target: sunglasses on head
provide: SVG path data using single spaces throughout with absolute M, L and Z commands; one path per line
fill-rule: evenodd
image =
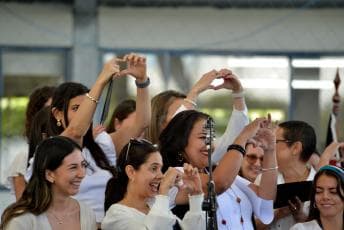
M 157 145 L 153 144 L 149 141 L 145 139 L 141 139 L 131 138 L 128 144 L 128 145 L 125 158 L 125 162 L 127 162 L 130 149 L 132 145 L 151 145 L 155 147 L 157 147 Z

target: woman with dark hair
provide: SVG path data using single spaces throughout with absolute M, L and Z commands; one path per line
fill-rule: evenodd
M 159 143 L 159 136 L 164 129 L 175 115 L 182 111 L 186 110 L 197 109 L 196 99 L 203 91 L 210 89 L 216 90 L 225 89 L 232 91 L 232 95 L 233 111 L 229 120 L 225 131 L 221 137 L 216 140 L 216 147 L 212 156 L 212 161 L 215 163 L 219 162 L 225 153 L 228 145 L 233 142 L 235 138 L 249 122 L 247 112 L 244 96 L 244 91 L 240 81 L 236 75 L 230 70 L 226 69 L 222 69 L 219 71 L 213 70 L 204 74 L 193 86 L 187 95 L 173 90 L 163 91 L 151 99 L 152 113 L 152 120 L 147 130 L 146 135 L 147 139 L 155 143 Z M 222 79 L 222 84 L 218 85 L 213 84 L 214 80 L 219 80 Z
M 109 123 L 106 128 L 106 132 L 110 133 L 114 132 L 118 130 L 122 127 L 127 128 L 131 126 L 135 121 L 136 111 L 136 103 L 135 101 L 131 99 L 127 99 L 118 104 L 114 110 Z
M 265 223 L 271 222 L 273 217 L 273 200 L 275 196 L 276 187 L 275 185 L 277 172 L 275 150 L 275 139 L 272 130 L 267 128 L 271 126 L 270 119 L 259 118 L 245 127 L 232 144 L 228 146 L 228 150 L 213 171 L 213 178 L 215 185 L 215 190 L 218 195 L 217 198 L 218 207 L 217 212 L 217 220 L 219 229 L 253 229 L 251 217 L 253 213 Z M 177 167 L 187 163 L 196 166 L 200 172 L 203 191 L 207 191 L 208 173 L 207 169 L 208 165 L 208 156 L 209 152 L 205 142 L 207 135 L 206 121 L 210 119 L 209 115 L 194 110 L 182 111 L 174 117 L 160 135 L 160 149 L 163 159 L 165 171 L 167 167 Z M 258 140 L 265 153 L 263 165 L 263 177 L 261 186 L 256 186 L 243 178 L 237 176 L 245 153 L 244 147 L 249 139 L 254 136 Z M 178 205 L 172 211 L 181 218 L 183 216 L 187 207 L 182 205 Z M 182 190 L 177 193 L 176 200 L 176 204 L 182 204 L 185 197 Z
M 118 77 L 124 74 L 125 72 L 135 74 L 137 70 L 136 67 L 131 67 L 131 72 L 127 70 L 119 72 L 119 67 L 115 58 L 105 64 L 95 84 L 90 91 L 82 84 L 70 82 L 64 83 L 58 86 L 53 97 L 51 108 L 50 119 L 48 130 L 48 136 L 52 136 L 59 135 L 66 132 L 71 136 L 80 138 L 79 143 L 83 147 L 82 152 L 84 158 L 90 165 L 90 171 L 85 177 L 80 186 L 79 193 L 75 194 L 76 199 L 85 203 L 91 207 L 96 215 L 96 220 L 99 225 L 104 215 L 103 205 L 104 201 L 104 194 L 107 181 L 111 178 L 113 171 L 116 157 L 115 152 L 114 145 L 110 136 L 104 132 L 98 135 L 94 141 L 91 122 L 102 91 L 112 76 Z M 145 61 L 141 58 L 134 55 L 128 55 L 124 58 L 132 65 L 137 64 L 139 69 Z M 82 106 L 87 102 L 87 106 Z M 78 125 L 74 124 L 78 121 Z
M 30 134 L 31 123 L 33 118 L 38 111 L 45 107 L 49 107 L 51 104 L 52 97 L 55 91 L 56 87 L 54 86 L 45 86 L 35 89 L 29 97 L 29 102 L 27 106 L 26 114 L 25 129 L 25 136 L 28 138 Z
M 24 136 L 29 144 L 31 130 L 32 122 L 35 116 L 41 109 L 45 107 L 50 107 L 51 99 L 55 90 L 55 87 L 49 86 L 42 86 L 44 87 L 37 88 L 33 91 L 29 97 L 29 100 L 26 111 Z M 5 183 L 6 187 L 10 188 L 15 194 L 17 201 L 21 195 L 25 188 L 26 184 L 24 177 L 28 164 L 28 160 L 31 158 L 30 153 L 25 152 L 26 153 L 18 153 L 8 170 L 6 170 L 7 174 L 7 183 Z M 30 152 L 30 145 L 28 151 Z
M 281 184 L 288 183 L 306 181 L 312 181 L 316 172 L 314 168 L 308 164 L 309 159 L 315 151 L 316 145 L 316 136 L 313 127 L 303 121 L 286 121 L 278 125 L 276 131 L 276 153 L 278 165 L 278 171 L 277 184 Z M 288 229 L 296 223 L 305 221 L 308 215 L 309 206 L 309 202 L 302 203 L 298 198 L 291 200 L 289 206 L 275 209 L 274 220 L 269 227 L 271 229 L 280 230 Z M 258 175 L 256 183 L 259 184 L 260 178 Z
M 107 184 L 105 204 L 106 214 L 102 222 L 102 229 L 107 230 L 130 230 L 145 229 L 150 230 L 171 229 L 177 220 L 186 229 L 205 229 L 205 219 L 201 206 L 203 199 L 203 195 L 198 170 L 190 165 L 185 164 L 183 170 L 173 168 L 169 168 L 164 175 L 161 171 L 162 165 L 162 159 L 157 147 L 145 140 L 131 139 L 127 145 L 122 150 L 117 161 L 117 173 Z M 183 183 L 182 187 L 186 188 L 189 194 L 190 206 L 190 210 L 186 215 L 182 222 L 169 211 L 169 199 L 168 192 L 172 186 Z
M 79 145 L 69 138 L 61 136 L 45 139 L 38 147 L 35 155 L 36 159 L 33 166 L 33 174 L 20 199 L 5 210 L 2 216 L 0 229 L 6 230 L 19 229 L 23 230 L 40 229 L 70 229 L 93 230 L 96 228 L 95 216 L 91 209 L 82 203 L 70 197 L 78 192 L 81 181 L 84 177 L 87 164 L 81 153 L 81 149 Z
M 340 168 L 333 166 L 327 165 L 320 168 L 314 178 L 311 193 L 310 204 L 309 221 L 304 223 L 299 223 L 293 226 L 290 230 L 340 230 L 344 229 L 344 171 Z

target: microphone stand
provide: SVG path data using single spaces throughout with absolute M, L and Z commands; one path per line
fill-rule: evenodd
M 206 229 L 209 230 L 216 230 L 218 229 L 216 213 L 217 205 L 216 199 L 215 184 L 213 180 L 212 171 L 212 165 L 211 158 L 212 148 L 211 148 L 214 135 L 213 126 L 213 120 L 209 117 L 206 122 L 206 124 L 205 128 L 207 131 L 206 140 L 206 144 L 208 152 L 208 165 L 209 169 L 208 173 L 209 177 L 209 180 L 207 184 L 207 189 L 208 195 L 206 199 L 204 201 L 202 205 L 202 209 L 207 212 L 206 213 L 206 219 L 207 225 Z

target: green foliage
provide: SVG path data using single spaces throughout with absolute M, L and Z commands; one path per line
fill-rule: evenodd
M 1 124 L 1 134 L 4 136 L 15 136 L 22 135 L 24 131 L 25 121 L 25 113 L 28 100 L 28 98 L 24 97 L 12 97 L 8 98 L 2 98 L 1 101 L 1 119 L 2 117 Z

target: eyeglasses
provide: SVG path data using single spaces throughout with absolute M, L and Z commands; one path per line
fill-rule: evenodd
M 149 141 L 145 139 L 141 139 L 131 138 L 128 144 L 128 145 L 125 158 L 125 162 L 127 162 L 130 149 L 131 146 L 134 145 L 152 145 L 153 147 L 157 147 L 157 145 L 153 144 Z
M 250 164 L 252 164 L 256 163 L 257 160 L 260 160 L 260 162 L 263 162 L 263 156 L 259 157 L 257 155 L 253 154 L 246 154 L 245 157 Z
M 289 140 L 281 139 L 277 139 L 276 142 L 276 144 L 280 142 L 289 143 L 293 143 L 293 141 Z

